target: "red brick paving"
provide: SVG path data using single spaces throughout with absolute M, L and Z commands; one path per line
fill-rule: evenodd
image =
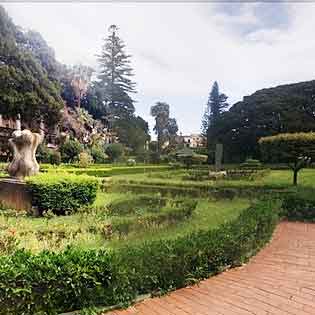
M 147 299 L 125 310 L 113 311 L 105 315 L 185 315 L 189 314 L 198 315 L 248 315 L 252 314 L 263 315 L 290 315 L 294 314 L 303 315 L 315 314 L 315 224 L 295 223 L 282 222 L 278 225 L 271 243 L 261 251 L 245 266 L 229 270 L 219 275 L 210 278 L 197 285 L 181 289 L 160 298 Z

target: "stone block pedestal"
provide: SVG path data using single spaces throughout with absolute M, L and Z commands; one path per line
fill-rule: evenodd
M 31 200 L 31 194 L 27 189 L 27 185 L 23 182 L 19 180 L 13 179 L 0 179 L 0 203 L 9 208 L 19 210 L 23 210 L 30 211 L 32 207 Z

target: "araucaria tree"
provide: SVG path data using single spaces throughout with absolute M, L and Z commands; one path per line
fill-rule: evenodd
M 309 133 L 293 133 L 279 134 L 274 136 L 264 137 L 259 140 L 259 143 L 263 160 L 267 162 L 276 163 L 280 162 L 287 163 L 293 172 L 293 184 L 297 186 L 298 172 L 315 158 L 315 133 L 311 132 Z
M 151 115 L 156 118 L 155 119 L 156 123 L 155 122 L 154 130 L 157 135 L 158 145 L 159 152 L 167 141 L 171 142 L 174 137 L 176 136 L 178 129 L 177 123 L 175 118 L 170 118 L 170 113 L 169 104 L 168 104 L 164 102 L 158 102 L 153 106 L 151 108 Z
M 98 85 L 103 89 L 103 100 L 106 105 L 108 115 L 121 118 L 133 114 L 135 110 L 134 105 L 134 100 L 131 98 L 130 93 L 135 93 L 135 83 L 132 81 L 133 71 L 130 65 L 130 58 L 131 56 L 125 53 L 125 45 L 118 35 L 118 27 L 112 24 L 109 28 L 109 35 L 105 40 L 101 54 L 98 59 L 100 66 L 100 73 L 98 77 L 99 81 Z
M 202 133 L 207 137 L 207 141 L 208 151 L 209 153 L 211 151 L 213 146 L 218 140 L 215 135 L 216 135 L 216 129 L 218 125 L 219 120 L 223 111 L 227 109 L 228 105 L 227 100 L 228 97 L 224 94 L 220 92 L 218 84 L 216 80 L 213 85 L 209 96 L 204 115 L 202 121 Z

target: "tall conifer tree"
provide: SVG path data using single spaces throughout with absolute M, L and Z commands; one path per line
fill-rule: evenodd
M 99 84 L 103 89 L 104 102 L 107 106 L 107 113 L 116 118 L 123 118 L 131 115 L 135 112 L 134 104 L 134 100 L 131 98 L 130 93 L 135 93 L 135 82 L 132 81 L 133 71 L 132 67 L 130 65 L 130 58 L 131 56 L 125 53 L 125 45 L 118 35 L 118 27 L 115 25 L 111 25 L 109 29 L 109 35 L 106 39 L 102 48 L 102 52 L 98 59 L 101 69 L 98 79 L 100 80 Z
M 224 94 L 220 92 L 218 83 L 215 81 L 212 87 L 208 100 L 203 118 L 202 123 L 202 132 L 207 138 L 207 143 L 209 154 L 210 155 L 212 149 L 217 140 L 214 136 L 216 133 L 216 129 L 218 126 L 218 122 L 220 117 L 222 113 L 228 106 L 227 99 L 228 97 Z M 210 161 L 210 157 L 208 160 Z

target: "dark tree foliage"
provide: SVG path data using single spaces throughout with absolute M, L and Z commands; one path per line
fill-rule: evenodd
M 99 86 L 102 87 L 103 91 L 102 101 L 107 104 L 110 114 L 119 118 L 134 114 L 135 109 L 134 106 L 134 100 L 130 97 L 130 93 L 135 93 L 135 83 L 132 81 L 133 71 L 130 65 L 130 58 L 131 56 L 125 53 L 125 45 L 118 35 L 118 27 L 115 25 L 111 25 L 109 29 L 109 35 L 105 40 L 101 54 L 98 59 L 100 65 Z
M 227 99 L 228 97 L 224 94 L 220 92 L 218 83 L 215 81 L 210 92 L 209 96 L 204 115 L 202 121 L 202 133 L 207 139 L 208 159 L 208 163 L 212 162 L 214 148 L 216 143 L 219 141 L 218 136 L 218 129 L 220 129 L 220 124 L 219 122 L 221 118 L 222 114 L 228 106 Z
M 212 87 L 208 100 L 203 118 L 202 123 L 202 131 L 204 135 L 207 135 L 210 127 L 213 129 L 215 129 L 217 121 L 224 110 L 228 107 L 228 103 L 226 102 L 228 97 L 224 94 L 220 92 L 218 83 L 215 81 Z
M 234 104 L 228 111 L 223 113 L 218 121 L 214 136 L 216 137 L 223 143 L 226 162 L 240 162 L 249 157 L 260 159 L 260 153 L 258 141 L 261 137 L 271 136 L 280 133 L 309 132 L 315 130 L 315 105 L 313 101 L 315 93 L 315 81 L 310 81 L 293 84 L 284 85 L 273 88 L 260 90 L 249 96 L 244 97 L 243 101 Z
M 53 125 L 59 120 L 60 110 L 63 106 L 58 84 L 49 79 L 47 72 L 33 54 L 32 51 L 21 45 L 24 34 L 16 27 L 7 14 L 4 9 L 0 5 L 0 113 L 5 116 L 12 117 L 16 117 L 17 114 L 21 114 L 23 122 L 31 126 L 43 119 L 44 119 L 47 125 Z
M 127 146 L 131 148 L 135 154 L 141 153 L 144 151 L 146 142 L 150 140 L 148 123 L 139 116 L 131 116 L 126 118 L 115 121 L 114 125 L 114 129 L 117 133 L 120 142 Z
M 172 140 L 176 136 L 178 129 L 177 123 L 175 118 L 171 118 L 169 117 L 170 113 L 169 104 L 168 104 L 164 102 L 158 102 L 153 106 L 151 108 L 151 115 L 156 118 L 155 119 L 156 123 L 155 122 L 154 130 L 157 135 L 158 141 L 158 150 L 160 151 L 163 145 L 166 141 L 168 141 L 172 142 Z

